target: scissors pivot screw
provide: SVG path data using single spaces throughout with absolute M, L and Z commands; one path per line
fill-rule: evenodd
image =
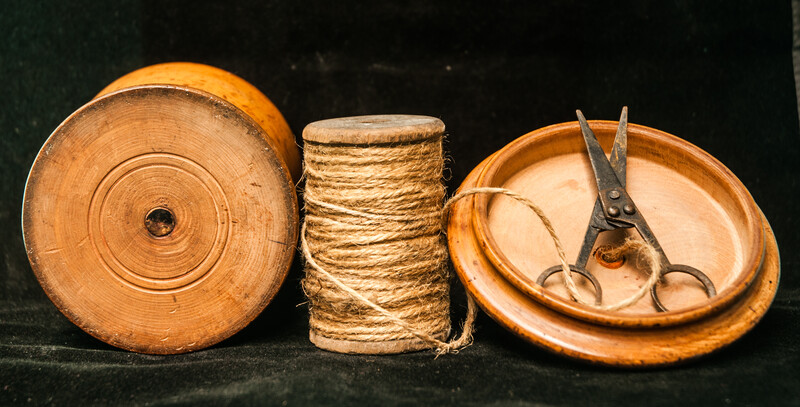
M 627 204 L 623 206 L 623 210 L 626 214 L 631 215 L 635 213 L 635 208 L 634 206 L 630 204 Z
M 621 195 L 619 191 L 615 190 L 613 190 L 608 193 L 608 197 L 611 199 L 616 199 L 620 198 Z
M 619 208 L 616 206 L 610 206 L 607 211 L 609 216 L 615 217 L 619 216 L 620 212 Z

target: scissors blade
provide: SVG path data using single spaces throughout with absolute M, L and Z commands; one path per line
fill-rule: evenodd
M 627 148 L 627 129 L 628 107 L 623 107 L 618 126 L 613 147 L 610 158 L 611 167 L 613 168 L 622 187 L 626 187 L 626 170 Z
M 617 177 L 617 175 L 611 165 L 597 139 L 580 110 L 576 110 L 584 140 L 587 147 L 588 153 L 594 172 L 599 192 L 601 191 L 613 188 L 622 188 L 622 185 Z
M 596 242 L 600 232 L 604 230 L 597 227 L 590 222 L 584 237 L 584 239 L 577 259 L 575 265 L 581 268 L 585 269 L 588 263 L 589 257 L 591 256 L 592 250 Z M 596 204 L 597 207 L 600 204 Z

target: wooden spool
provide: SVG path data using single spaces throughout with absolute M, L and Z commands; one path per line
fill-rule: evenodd
M 559 263 L 552 239 L 531 210 L 506 197 L 481 195 L 456 203 L 449 220 L 448 235 L 452 260 L 462 282 L 485 311 L 506 328 L 530 342 L 557 353 L 594 363 L 618 366 L 652 366 L 673 364 L 704 355 L 733 342 L 754 326 L 766 312 L 777 290 L 780 269 L 776 241 L 768 224 L 744 186 L 726 167 L 702 150 L 674 136 L 648 127 L 630 124 L 628 130 L 627 189 L 672 262 L 690 265 L 706 273 L 717 287 L 717 295 L 709 299 L 696 279 L 676 273 L 665 275 L 658 287 L 659 296 L 670 312 L 657 313 L 648 295 L 632 307 L 615 312 L 603 311 L 571 301 L 563 284 L 561 273 L 548 280 L 543 288 L 534 282 L 542 271 Z M 477 187 L 504 187 L 522 194 L 540 205 L 552 222 L 564 246 L 568 261 L 573 262 L 580 248 L 597 194 L 593 173 L 577 121 L 543 128 L 521 137 L 482 162 L 463 182 L 461 190 Z M 629 259 L 618 269 L 605 268 L 591 258 L 587 267 L 601 284 L 605 304 L 615 303 L 636 291 L 647 279 L 646 271 Z M 618 122 L 594 121 L 589 122 L 605 151 L 610 152 Z M 605 244 L 620 244 L 628 235 L 641 239 L 633 229 L 601 233 L 595 248 Z M 583 298 L 595 298 L 591 285 L 575 273 Z
M 318 121 L 306 126 L 302 135 L 305 142 L 323 144 L 361 146 L 402 143 L 411 143 L 443 135 L 446 126 L 441 120 L 432 117 L 413 115 L 373 115 L 338 118 Z M 429 349 L 430 345 L 416 338 L 374 342 L 347 340 L 327 337 L 317 332 L 312 328 L 309 332 L 310 341 L 320 348 L 334 352 L 354 354 L 394 354 Z M 449 328 L 440 332 L 431 333 L 436 339 L 445 340 L 449 334 Z
M 234 334 L 255 318 L 273 298 L 288 272 L 293 257 L 298 231 L 298 209 L 293 180 L 300 175 L 299 153 L 289 127 L 275 106 L 253 86 L 228 72 L 202 64 L 172 63 L 146 67 L 120 78 L 64 121 L 44 144 L 31 169 L 26 186 L 22 218 L 24 239 L 31 266 L 47 295 L 70 320 L 94 337 L 117 347 L 142 353 L 169 354 L 188 352 L 210 346 Z

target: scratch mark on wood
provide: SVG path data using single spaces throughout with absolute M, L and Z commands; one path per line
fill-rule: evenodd
M 279 240 L 268 239 L 269 241 L 280 244 L 285 246 L 289 246 L 289 244 L 284 242 L 278 241 Z
M 77 247 L 80 247 L 84 245 L 89 240 L 89 236 L 88 235 L 81 239 L 77 245 Z

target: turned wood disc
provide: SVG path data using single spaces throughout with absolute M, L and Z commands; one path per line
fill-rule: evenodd
M 672 364 L 712 352 L 742 336 L 764 315 L 775 294 L 780 270 L 776 244 L 770 228 L 742 184 L 721 164 L 705 152 L 673 136 L 643 126 L 629 125 L 627 189 L 672 262 L 687 264 L 704 271 L 716 285 L 718 295 L 708 299 L 699 284 L 691 277 L 667 275 L 658 288 L 662 301 L 672 311 L 657 313 L 648 294 L 629 309 L 611 312 L 580 305 L 569 298 L 559 272 L 541 287 L 534 282 L 542 271 L 559 263 L 552 239 L 531 210 L 505 197 L 480 196 L 457 203 L 450 216 L 448 229 L 451 257 L 461 280 L 485 311 L 504 326 L 527 340 L 554 352 L 597 363 L 621 366 L 647 366 Z M 481 163 L 462 184 L 461 189 L 489 186 L 510 188 L 540 205 L 558 233 L 571 264 L 577 257 L 597 193 L 593 174 L 577 122 L 547 127 L 525 135 Z M 591 257 L 587 267 L 600 282 L 605 304 L 614 303 L 632 294 L 647 278 L 646 271 L 630 258 L 618 269 L 605 268 Z M 591 126 L 605 150 L 610 151 L 617 123 L 592 121 Z M 640 239 L 635 229 L 601 233 L 597 246 L 622 242 L 628 235 Z M 593 298 L 592 286 L 576 275 L 583 298 Z
M 394 115 L 378 115 L 358 116 L 328 119 L 314 122 L 307 125 L 303 132 L 303 140 L 323 144 L 344 144 L 356 145 L 412 142 L 444 134 L 445 124 L 441 120 L 429 116 L 392 114 Z
M 355 341 L 329 338 L 310 329 L 309 334 L 309 339 L 314 345 L 321 349 L 339 353 L 353 354 L 386 355 L 413 352 L 430 349 L 430 345 L 419 339 L 403 339 L 377 342 L 361 341 Z M 442 341 L 446 340 L 449 334 L 449 330 L 445 330 L 434 335 L 436 339 Z
M 253 118 L 221 97 L 196 89 L 167 85 L 150 85 L 127 88 L 101 96 L 79 109 L 55 130 L 42 148 L 33 165 L 26 186 L 22 218 L 25 243 L 32 268 L 48 296 L 71 321 L 95 337 L 114 346 L 138 352 L 164 354 L 188 352 L 215 344 L 243 328 L 270 302 L 286 276 L 294 254 L 298 220 L 296 195 L 286 164 L 264 130 Z
M 445 129 L 444 123 L 436 118 L 427 116 L 395 114 L 391 115 L 377 115 L 346 117 L 322 120 L 308 124 L 303 131 L 303 141 L 314 143 L 338 145 L 365 145 L 415 142 L 442 135 Z M 429 349 L 430 345 L 416 338 L 377 342 L 357 341 L 329 338 L 310 329 L 309 334 L 310 341 L 319 348 L 340 353 L 359 354 L 395 354 Z M 431 334 L 437 339 L 444 340 L 449 336 L 449 329 Z

